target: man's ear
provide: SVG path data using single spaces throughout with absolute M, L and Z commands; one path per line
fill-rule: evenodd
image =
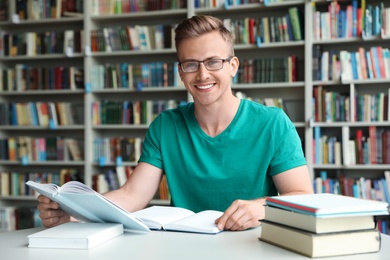
M 178 72 L 181 80 L 184 81 L 182 80 L 183 72 L 179 63 L 177 63 L 178 68 Z
M 232 79 L 236 74 L 238 70 L 240 63 L 238 57 L 234 56 L 231 60 L 230 62 L 231 74 Z

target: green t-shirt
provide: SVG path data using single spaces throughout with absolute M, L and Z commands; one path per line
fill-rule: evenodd
M 196 212 L 209 209 L 225 211 L 235 199 L 249 200 L 267 196 L 277 195 L 277 190 L 272 180 L 272 176 L 290 169 L 306 164 L 300 139 L 294 126 L 283 110 L 273 107 L 269 107 L 247 100 L 242 100 L 236 115 L 230 125 L 216 137 L 211 137 L 205 134 L 200 127 L 194 115 L 194 104 L 192 103 L 162 112 L 151 124 L 145 138 L 141 157 L 139 161 L 148 163 L 162 169 L 166 175 L 171 195 L 172 205 L 187 208 Z

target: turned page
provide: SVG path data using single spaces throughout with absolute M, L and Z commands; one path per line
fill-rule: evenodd
M 221 232 L 215 224 L 215 220 L 221 216 L 223 212 L 211 210 L 206 210 L 184 218 L 174 222 L 169 223 L 163 226 L 165 230 L 180 231 L 188 232 L 203 233 L 215 234 Z
M 132 216 L 140 220 L 144 223 L 151 229 L 161 229 L 166 224 L 189 216 L 195 214 L 195 213 L 187 209 L 178 207 L 164 206 L 152 206 L 142 210 L 131 213 Z
M 135 212 L 131 213 L 132 216 L 138 219 L 147 225 L 150 229 L 180 231 L 191 232 L 212 233 L 216 233 L 220 232 L 214 223 L 217 218 L 221 216 L 224 213 L 219 211 L 208 210 L 196 213 L 184 208 L 167 206 L 154 206 Z

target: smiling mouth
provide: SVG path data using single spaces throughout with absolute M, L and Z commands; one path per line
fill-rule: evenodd
M 214 86 L 214 83 L 210 84 L 204 85 L 194 85 L 199 89 L 200 89 L 204 90 L 209 89 Z

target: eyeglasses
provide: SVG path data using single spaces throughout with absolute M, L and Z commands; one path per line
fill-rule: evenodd
M 207 70 L 212 71 L 214 71 L 219 70 L 223 68 L 223 63 L 226 62 L 230 62 L 230 61 L 233 57 L 234 56 L 224 59 L 209 59 L 201 61 L 187 61 L 179 63 L 183 72 L 188 73 L 195 72 L 199 71 L 200 63 L 203 63 Z

